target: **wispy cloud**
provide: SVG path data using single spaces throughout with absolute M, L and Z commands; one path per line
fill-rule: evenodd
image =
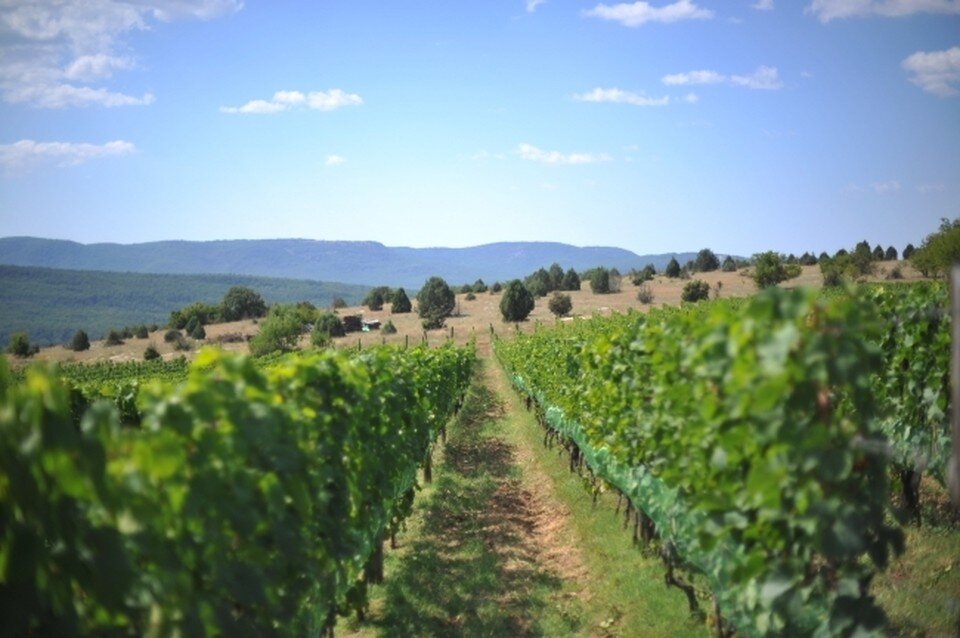
M 589 164 L 610 161 L 610 156 L 605 153 L 596 154 L 594 153 L 573 153 L 565 154 L 558 151 L 545 151 L 529 144 L 524 143 L 519 145 L 517 152 L 521 158 L 528 161 L 532 161 L 554 165 L 576 165 Z
M 713 11 L 699 7 L 691 0 L 680 0 L 660 7 L 655 7 L 644 1 L 638 1 L 630 4 L 624 3 L 614 5 L 598 4 L 593 9 L 584 11 L 582 15 L 619 22 L 628 27 L 637 27 L 649 22 L 670 23 L 686 20 L 697 19 L 711 19 L 714 15 Z
M 644 107 L 655 106 L 664 106 L 670 103 L 669 95 L 655 98 L 640 94 L 615 88 L 596 88 L 589 92 L 573 95 L 573 99 L 577 101 L 599 103 L 607 102 L 612 103 L 621 103 Z
M 534 12 L 539 5 L 544 4 L 547 0 L 526 0 L 526 11 L 531 13 Z
M 305 108 L 310 110 L 331 111 L 348 106 L 357 106 L 363 104 L 363 99 L 358 94 L 345 92 L 339 89 L 332 89 L 326 92 L 320 91 L 305 94 L 298 91 L 277 91 L 270 100 L 259 99 L 250 101 L 238 107 L 220 107 L 220 112 L 232 114 L 273 114 L 293 109 Z
M 924 183 L 916 186 L 917 191 L 922 194 L 929 194 L 943 192 L 946 190 L 946 185 L 942 183 Z
M 133 154 L 136 150 L 134 144 L 121 140 L 111 141 L 101 145 L 86 143 L 54 142 L 37 142 L 33 140 L 22 140 L 9 144 L 0 144 L 0 165 L 10 169 L 22 168 L 39 164 L 53 164 L 63 166 L 77 165 L 95 159 Z
M 698 70 L 682 73 L 672 74 L 664 76 L 661 81 L 669 86 L 702 85 L 728 83 L 732 85 L 757 90 L 775 90 L 783 87 L 776 67 L 760 66 L 753 73 L 745 75 L 733 75 L 729 76 L 710 70 Z
M 117 72 L 134 70 L 137 65 L 133 56 L 116 54 L 117 43 L 128 33 L 150 29 L 153 23 L 187 19 L 209 19 L 238 10 L 243 6 L 240 0 L 140 0 L 133 2 L 117 0 L 5 0 L 0 5 L 0 27 L 6 34 L 0 47 L 0 94 L 4 101 L 52 109 L 96 105 L 109 107 L 147 105 L 155 101 L 152 93 L 130 94 L 102 85 Z
M 887 17 L 901 17 L 919 13 L 950 14 L 960 14 L 960 0 L 813 0 L 811 4 L 806 8 L 806 12 L 814 15 L 823 23 L 838 19 L 875 15 Z
M 876 181 L 866 185 L 866 186 L 854 183 L 848 184 L 845 189 L 849 192 L 858 193 L 872 192 L 878 195 L 888 195 L 900 192 L 902 188 L 901 183 L 897 180 L 888 180 L 884 181 Z
M 954 47 L 944 51 L 922 52 L 916 52 L 902 61 L 901 66 L 912 75 L 909 80 L 925 91 L 941 97 L 947 97 L 959 94 L 956 85 L 960 83 L 960 47 Z
M 325 166 L 331 167 L 339 166 L 347 162 L 346 158 L 336 154 L 332 154 L 327 156 L 325 162 Z
M 769 11 L 774 9 L 774 0 L 759 0 L 750 6 L 756 10 Z

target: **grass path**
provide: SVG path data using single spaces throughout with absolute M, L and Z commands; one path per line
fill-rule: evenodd
M 595 508 L 579 477 L 568 473 L 566 461 L 540 445 L 540 433 L 532 416 L 525 411 L 496 364 L 487 360 L 444 444 L 437 447 L 433 482 L 419 494 L 407 531 L 398 536 L 398 549 L 387 551 L 384 585 L 371 588 L 371 610 L 362 624 L 352 618 L 338 627 L 337 636 L 708 636 L 701 621 L 690 618 L 682 593 L 664 588 L 661 566 L 632 546 L 630 534 L 621 530 L 609 501 Z

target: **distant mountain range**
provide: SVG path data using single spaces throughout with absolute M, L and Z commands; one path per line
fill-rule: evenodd
M 481 278 L 488 283 L 524 277 L 539 268 L 558 263 L 565 269 L 572 267 L 578 271 L 597 266 L 615 267 L 624 272 L 651 263 L 660 270 L 675 256 L 682 265 L 696 253 L 673 253 L 653 255 L 639 255 L 624 249 L 605 247 L 581 247 L 549 242 L 504 242 L 465 248 L 423 248 L 389 247 L 377 242 L 343 241 L 321 241 L 300 239 L 195 241 L 164 241 L 134 244 L 82 244 L 70 241 L 25 237 L 0 238 L 0 264 L 80 270 L 177 274 L 231 274 L 314 280 L 371 286 L 384 285 L 418 289 L 429 276 L 440 276 L 456 286 Z

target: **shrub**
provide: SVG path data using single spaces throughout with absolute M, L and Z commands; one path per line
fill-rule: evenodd
M 668 278 L 678 278 L 681 274 L 681 269 L 679 263 L 675 257 L 670 259 L 670 261 L 666 267 L 664 273 Z
M 70 349 L 77 352 L 89 350 L 90 346 L 90 343 L 88 335 L 84 330 L 77 330 L 72 337 L 70 344 Z
M 502 284 L 498 281 L 497 280 L 490 288 L 491 295 L 492 294 L 496 294 L 501 292 L 502 290 Z
M 362 305 L 366 306 L 372 311 L 378 311 L 382 310 L 384 303 L 384 299 L 382 291 L 378 288 L 374 288 L 367 294 L 362 303 Z
M 401 287 L 394 292 L 391 308 L 391 314 L 402 314 L 411 312 L 412 308 L 411 302 L 404 289 Z
M 204 340 L 206 337 L 206 333 L 203 325 L 198 322 L 194 329 L 189 332 L 189 336 L 194 339 L 199 340 Z
M 724 272 L 732 272 L 736 271 L 737 267 L 735 260 L 730 256 L 726 256 L 721 265 L 721 270 Z
M 347 307 L 347 303 L 343 298 L 338 296 L 334 296 L 331 303 L 331 308 L 334 310 Z
M 184 327 L 184 332 L 189 335 L 192 335 L 199 328 L 197 327 L 202 327 L 202 324 L 196 316 L 192 316 L 189 320 Z
M 7 352 L 18 357 L 29 357 L 31 354 L 31 347 L 27 333 L 23 332 L 19 332 L 11 335 L 7 348 Z
M 910 260 L 913 266 L 925 276 L 946 276 L 949 272 L 951 265 L 960 262 L 960 218 L 953 221 L 942 219 L 939 230 L 927 236 L 919 248 L 911 254 Z
M 187 351 L 191 350 L 191 345 L 189 341 L 181 335 L 172 343 L 176 351 Z
M 699 251 L 694 263 L 694 270 L 698 272 L 710 272 L 715 271 L 720 268 L 720 262 L 716 255 L 709 249 L 706 248 Z
M 108 332 L 105 338 L 105 346 L 115 346 L 123 344 L 124 342 L 122 335 L 119 331 L 112 329 Z
M 148 361 L 155 360 L 161 358 L 159 351 L 152 345 L 148 345 L 144 352 L 143 356 L 144 360 Z
M 443 279 L 439 277 L 430 277 L 425 283 L 417 295 L 419 316 L 424 320 L 424 329 L 431 329 L 443 327 L 444 319 L 452 313 L 456 302 L 454 293 Z
M 489 291 L 487 286 L 482 279 L 478 279 L 473 285 L 473 293 L 483 293 Z
M 899 280 L 903 278 L 902 271 L 900 265 L 897 265 L 892 268 L 890 272 L 887 276 L 887 279 L 894 280 Z
M 708 299 L 710 292 L 710 286 L 705 281 L 699 280 L 692 280 L 685 284 L 681 296 L 682 300 L 686 302 L 695 302 Z
M 345 336 L 346 330 L 343 321 L 335 313 L 329 312 L 319 314 L 314 327 L 314 331 L 319 330 L 325 333 L 331 337 L 340 337 Z
M 754 256 L 754 269 L 753 278 L 758 288 L 766 288 L 777 285 L 783 281 L 796 277 L 802 272 L 800 266 L 796 264 L 784 264 L 781 256 L 775 252 L 769 251 Z
M 610 271 L 603 267 L 594 269 L 589 280 L 591 291 L 595 294 L 607 294 L 611 292 L 610 279 L 611 281 Z
M 504 321 L 516 322 L 523 321 L 530 313 L 533 309 L 535 304 L 534 297 L 524 284 L 519 280 L 512 280 L 507 286 L 500 301 L 500 310 Z
M 250 351 L 255 356 L 260 356 L 274 352 L 285 352 L 295 350 L 304 326 L 291 306 L 273 306 L 267 316 L 260 324 L 259 333 L 250 340 Z
M 525 279 L 524 283 L 530 293 L 536 297 L 541 297 L 545 296 L 552 290 L 551 285 L 551 277 L 547 270 L 541 268 Z
M 397 329 L 391 320 L 387 320 L 381 327 L 381 332 L 384 334 L 397 334 Z
M 648 305 L 652 303 L 654 299 L 654 294 L 652 290 L 648 285 L 644 283 L 639 286 L 637 292 L 636 298 L 641 304 Z
M 842 285 L 846 261 L 850 260 L 848 256 L 838 256 L 840 257 L 829 258 L 821 261 L 820 264 L 824 287 L 836 287 Z
M 564 294 L 560 292 L 554 292 L 551 297 L 548 303 L 548 307 L 551 313 L 558 317 L 566 316 L 571 312 L 573 305 L 570 295 Z
M 566 291 L 579 291 L 581 286 L 581 281 L 579 276 L 573 268 L 569 268 L 563 276 L 561 288 Z
M 476 295 L 472 292 L 470 292 L 465 295 L 465 300 L 470 301 L 472 301 L 476 299 Z
M 183 336 L 179 330 L 175 329 L 169 329 L 164 335 L 164 341 L 167 343 L 172 343 L 182 338 Z
M 267 314 L 267 307 L 259 293 L 247 287 L 235 286 L 228 290 L 220 304 L 220 313 L 223 321 L 234 321 L 249 318 L 255 318 L 262 317 Z M 209 318 L 206 322 L 201 319 L 201 323 L 210 323 Z

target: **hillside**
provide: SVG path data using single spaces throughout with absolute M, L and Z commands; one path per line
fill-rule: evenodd
M 388 247 L 376 242 L 320 241 L 301 239 L 195 241 L 164 241 L 136 244 L 82 244 L 70 241 L 23 237 L 0 238 L 0 263 L 21 266 L 126 272 L 184 274 L 235 274 L 342 282 L 369 286 L 384 285 L 418 288 L 430 276 L 439 275 L 453 284 L 471 283 L 480 277 L 488 282 L 522 277 L 554 262 L 581 270 L 601 265 L 625 271 L 652 263 L 661 270 L 674 255 L 682 263 L 694 257 L 695 253 L 639 255 L 624 249 L 604 247 L 581 247 L 549 242 L 505 242 L 465 248 L 418 248 Z
M 78 329 L 85 329 L 94 339 L 111 328 L 143 323 L 166 323 L 171 310 L 196 301 L 218 302 L 232 285 L 248 286 L 258 291 L 268 303 L 306 301 L 327 307 L 334 296 L 340 296 L 349 303 L 359 303 L 367 289 L 357 285 L 236 275 L 178 275 L 85 271 L 13 266 L 0 266 L 0 343 L 6 344 L 11 334 L 20 331 L 28 332 L 31 340 L 42 344 L 63 343 Z

